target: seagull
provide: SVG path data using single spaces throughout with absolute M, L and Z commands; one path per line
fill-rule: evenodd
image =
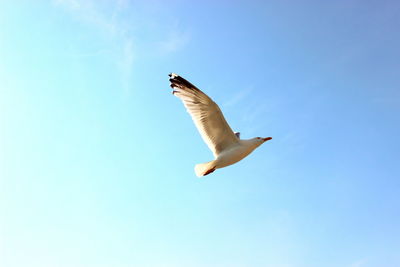
M 247 156 L 263 143 L 273 138 L 271 137 L 262 138 L 258 137 L 250 139 L 240 139 L 240 132 L 233 132 L 223 115 L 217 104 L 209 97 L 199 89 L 183 78 L 173 72 L 169 76 L 170 85 L 173 89 L 172 93 L 182 101 L 204 141 L 212 152 L 214 156 L 214 160 L 208 162 L 195 165 L 195 172 L 198 177 L 205 176 L 213 172 L 217 169 L 229 166 L 241 160 Z

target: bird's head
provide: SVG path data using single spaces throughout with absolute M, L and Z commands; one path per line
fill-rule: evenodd
M 271 140 L 272 138 L 273 137 L 268 137 L 264 138 L 260 137 L 256 137 L 251 140 L 258 146 L 259 146 L 265 142 Z

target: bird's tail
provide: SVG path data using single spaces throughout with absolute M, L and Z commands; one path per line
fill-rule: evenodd
M 207 175 L 215 171 L 215 160 L 205 163 L 203 163 L 195 165 L 195 172 L 198 177 L 206 176 Z

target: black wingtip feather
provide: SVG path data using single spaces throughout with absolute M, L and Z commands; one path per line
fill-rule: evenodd
M 185 79 L 178 75 L 170 72 L 169 77 L 172 77 L 168 80 L 171 82 L 171 87 L 173 87 L 177 85 L 179 85 L 190 88 L 199 90 L 195 86 Z

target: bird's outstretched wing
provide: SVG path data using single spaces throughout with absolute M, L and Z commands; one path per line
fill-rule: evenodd
M 176 74 L 172 73 L 168 76 L 170 76 L 171 87 L 173 88 L 173 94 L 181 99 L 187 110 L 191 116 L 195 124 L 203 139 L 213 153 L 216 158 L 222 150 L 238 142 L 238 138 L 230 128 L 217 104 L 209 97 L 185 79 Z

